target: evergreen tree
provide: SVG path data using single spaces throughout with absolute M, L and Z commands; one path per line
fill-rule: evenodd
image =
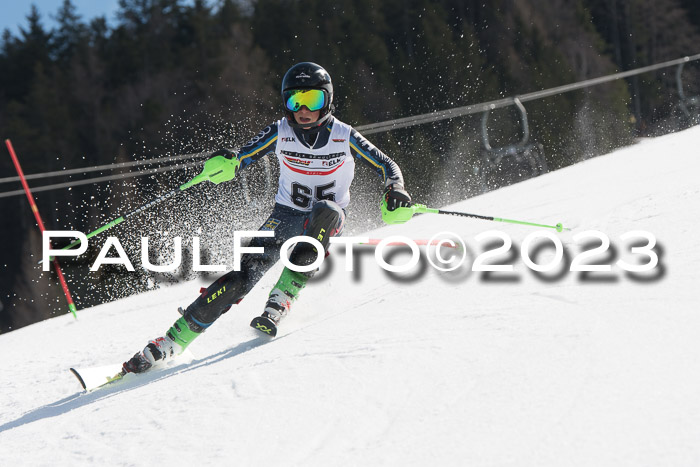
M 513 96 L 693 54 L 700 35 L 700 6 L 692 0 L 551 0 L 545 9 L 538 0 L 385 0 L 255 0 L 249 3 L 236 0 L 120 0 L 116 21 L 111 27 L 103 16 L 85 24 L 71 0 L 64 0 L 54 17 L 56 28 L 44 29 L 38 9 L 33 5 L 17 38 L 5 30 L 0 49 L 0 134 L 11 139 L 20 152 L 25 172 L 30 173 L 209 150 L 242 144 L 258 129 L 281 116 L 279 86 L 283 73 L 296 61 L 315 61 L 327 68 L 335 80 L 337 117 L 354 125 L 414 115 Z M 556 168 L 625 143 L 632 113 L 641 131 L 670 115 L 678 99 L 673 70 L 660 72 L 527 103 L 532 139 L 544 144 L 549 165 Z M 411 189 L 418 199 L 451 201 L 455 199 L 431 198 L 445 180 L 464 185 L 480 155 L 480 114 L 370 136 L 374 141 L 401 164 Z M 39 197 L 39 206 L 49 224 L 62 228 L 69 218 L 72 227 L 86 230 L 111 217 L 110 210 L 141 202 L 170 181 L 163 177 L 106 185 L 93 185 L 68 191 L 49 191 Z M 17 284 L 26 288 L 36 279 L 17 248 L 0 262 L 9 266 L 0 272 L 1 295 L 0 330 L 22 323 L 17 314 L 42 316 L 55 309 L 56 286 L 34 302 L 6 297 Z M 7 217 L 0 238 L 4 244 L 32 246 L 37 239 L 30 214 L 19 197 L 0 200 Z M 508 144 L 519 138 L 518 115 L 512 107 L 492 112 L 488 124 L 495 143 Z M 78 293 L 80 306 L 95 304 L 106 297 Z M 691 69 L 684 74 L 690 95 L 700 93 Z M 14 173 L 9 158 L 0 158 L 0 168 L 7 177 Z M 117 276 L 106 274 L 92 279 L 106 282 Z M 76 204 L 89 214 L 84 217 L 75 216 Z M 140 278 L 132 280 L 134 289 L 145 288 Z M 459 188 L 460 196 L 472 193 Z

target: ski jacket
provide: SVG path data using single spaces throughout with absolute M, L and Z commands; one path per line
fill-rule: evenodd
M 376 171 L 381 176 L 385 186 L 396 184 L 403 186 L 403 176 L 397 164 L 373 145 L 351 126 L 331 117 L 326 125 L 319 130 L 313 144 L 308 143 L 303 132 L 288 126 L 286 119 L 282 119 L 268 126 L 235 153 L 244 169 L 267 154 L 275 153 L 279 161 L 280 171 L 279 183 L 275 201 L 280 204 L 304 211 L 310 211 L 316 202 L 322 200 L 332 200 L 344 209 L 350 201 L 350 186 L 354 176 L 355 161 L 359 160 Z

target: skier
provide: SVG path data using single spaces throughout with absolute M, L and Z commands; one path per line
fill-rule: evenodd
M 237 151 L 225 149 L 216 152 L 211 156 L 232 165 L 232 177 L 241 170 L 268 154 L 275 152 L 280 164 L 280 174 L 274 209 L 260 230 L 274 232 L 274 237 L 254 237 L 249 246 L 265 248 L 263 254 L 243 255 L 240 271 L 231 271 L 219 278 L 185 309 L 179 308 L 181 316 L 163 336 L 149 342 L 145 348 L 122 365 L 125 372 L 140 373 L 179 354 L 234 304 L 238 304 L 280 257 L 280 246 L 291 237 L 302 235 L 318 239 L 326 252 L 331 237 L 341 234 L 345 219 L 345 209 L 350 200 L 349 189 L 354 176 L 355 160 L 361 161 L 379 173 L 385 185 L 381 212 L 396 215 L 402 212 L 410 219 L 411 198 L 404 188 L 404 180 L 398 165 L 347 124 L 333 117 L 333 87 L 330 76 L 324 68 L 312 62 L 302 62 L 291 67 L 284 76 L 281 88 L 285 117 L 263 129 L 258 135 Z M 252 320 L 251 326 L 264 333 L 274 336 L 281 319 L 289 313 L 290 307 L 314 272 L 300 273 L 286 267 L 270 293 L 262 315 Z M 317 258 L 317 250 L 308 242 L 300 242 L 291 250 L 290 261 L 297 266 L 311 265 Z

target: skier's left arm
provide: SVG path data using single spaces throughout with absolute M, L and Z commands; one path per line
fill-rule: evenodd
M 398 165 L 357 131 L 353 127 L 350 137 L 350 149 L 353 156 L 359 159 L 366 165 L 373 169 L 381 176 L 385 186 L 397 185 L 404 186 L 404 181 L 402 173 Z
M 372 168 L 382 177 L 385 187 L 382 203 L 383 220 L 388 223 L 397 223 L 404 222 L 410 218 L 413 214 L 399 208 L 408 208 L 412 203 L 411 197 L 405 189 L 403 176 L 398 164 L 390 158 L 365 138 L 356 130 L 352 128 L 350 140 L 350 148 L 353 155 Z M 400 212 L 405 215 L 397 216 Z M 398 222 L 397 217 L 403 219 Z

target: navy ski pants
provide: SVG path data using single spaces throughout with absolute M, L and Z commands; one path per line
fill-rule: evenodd
M 321 243 L 327 252 L 331 236 L 339 235 L 342 230 L 346 214 L 334 201 L 323 200 L 316 203 L 311 212 L 305 212 L 280 204 L 276 204 L 271 214 L 259 230 L 271 230 L 275 232 L 275 237 L 254 237 L 248 246 L 264 248 L 264 254 L 244 254 L 241 261 L 241 270 L 228 272 L 213 283 L 185 310 L 184 315 L 192 331 L 200 332 L 208 327 L 234 304 L 239 303 L 264 275 L 280 259 L 280 248 L 283 243 L 294 236 L 305 235 L 314 238 L 322 238 Z M 315 261 L 317 253 L 315 248 L 307 242 L 297 243 L 291 252 L 290 261 L 297 265 L 308 265 Z

